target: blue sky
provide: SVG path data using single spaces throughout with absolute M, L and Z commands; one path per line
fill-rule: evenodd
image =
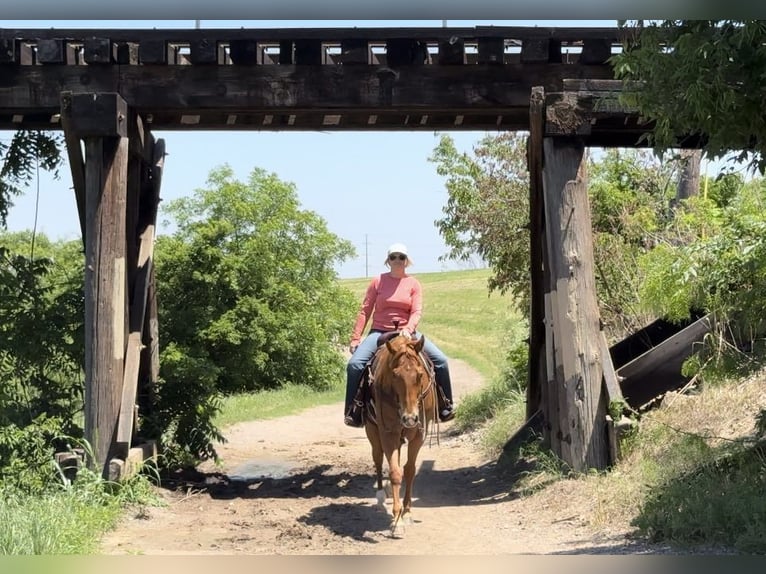
M 156 132 L 154 136 L 165 139 L 167 153 L 161 191 L 163 201 L 189 195 L 194 189 L 204 186 L 208 173 L 219 165 L 230 164 L 238 178 L 245 179 L 253 168 L 259 167 L 295 184 L 303 208 L 314 211 L 324 218 L 330 230 L 355 244 L 358 256 L 337 268 L 340 277 L 362 277 L 383 271 L 386 247 L 393 242 L 407 243 L 415 264 L 410 270 L 414 273 L 459 269 L 460 264 L 438 260 L 447 250 L 434 224 L 447 200 L 444 182 L 428 159 L 440 134 L 419 132 Z M 34 181 L 26 195 L 17 199 L 7 219 L 10 231 L 35 228 L 53 239 L 77 239 L 80 234 L 69 168 L 65 165 L 58 182 L 45 173 L 39 179 L 39 203 L 37 193 L 38 183 Z M 101 21 L 0 20 L 0 28 L 193 28 L 198 21 L 129 21 L 125 20 Z M 248 27 L 441 26 L 444 21 L 371 21 L 223 21 L 201 20 L 200 28 Z M 539 26 L 616 26 L 616 21 L 450 21 L 447 26 L 502 25 Z M 459 149 L 469 151 L 484 134 L 477 132 L 450 132 Z M 163 223 L 161 203 L 159 234 L 170 230 Z M 13 134 L 0 131 L 0 138 L 7 141 Z

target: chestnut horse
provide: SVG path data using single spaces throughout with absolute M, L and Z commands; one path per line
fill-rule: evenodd
M 371 375 L 371 403 L 365 417 L 365 431 L 371 445 L 377 480 L 377 502 L 381 507 L 385 500 L 382 470 L 383 456 L 387 459 L 393 501 L 391 531 L 396 537 L 398 524 L 411 523 L 412 494 L 418 453 L 424 442 L 429 425 L 437 420 L 437 398 L 433 372 L 421 354 L 425 341 L 423 337 L 414 342 L 401 334 L 389 339 L 379 347 L 372 362 Z M 401 447 L 407 442 L 407 460 L 402 472 L 400 459 Z M 405 486 L 403 504 L 399 496 L 403 477 Z

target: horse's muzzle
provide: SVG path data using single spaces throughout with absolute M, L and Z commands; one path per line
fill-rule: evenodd
M 420 422 L 419 416 L 417 412 L 413 413 L 403 413 L 400 418 L 401 424 L 406 428 L 413 428 L 418 426 Z

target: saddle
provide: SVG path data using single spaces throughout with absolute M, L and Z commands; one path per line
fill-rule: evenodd
M 376 419 L 373 388 L 374 382 L 373 372 L 378 353 L 376 353 L 364 368 L 361 381 L 351 407 L 351 414 L 354 419 L 360 421 L 362 427 L 368 419 L 375 423 Z M 419 356 L 437 390 L 437 397 L 440 410 L 450 403 L 439 385 L 435 384 L 435 369 L 433 363 L 426 353 L 421 351 Z M 377 343 L 378 348 L 401 333 L 399 331 L 391 331 L 380 334 Z

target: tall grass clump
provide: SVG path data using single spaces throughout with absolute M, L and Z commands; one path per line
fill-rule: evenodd
M 668 393 L 659 407 L 642 415 L 639 430 L 622 441 L 622 459 L 607 473 L 580 477 L 583 487 L 580 495 L 592 501 L 592 512 L 587 518 L 593 527 L 603 529 L 615 524 L 627 524 L 636 529 L 636 534 L 654 542 L 689 548 L 717 548 L 721 551 L 733 550 L 746 553 L 766 553 L 766 505 L 763 494 L 766 483 L 766 457 L 764 453 L 764 424 L 757 422 L 765 418 L 760 410 L 766 399 L 766 371 L 747 379 L 733 379 L 703 386 L 702 392 L 692 395 Z
M 50 487 L 42 492 L 33 493 L 20 491 L 12 486 L 0 485 L 0 555 L 36 555 L 91 554 L 96 553 L 102 534 L 112 528 L 124 509 L 130 505 L 156 505 L 161 504 L 153 490 L 150 474 L 140 474 L 118 484 L 106 481 L 90 470 L 83 468 L 78 471 L 77 477 L 72 483 L 64 478 L 58 487 Z

